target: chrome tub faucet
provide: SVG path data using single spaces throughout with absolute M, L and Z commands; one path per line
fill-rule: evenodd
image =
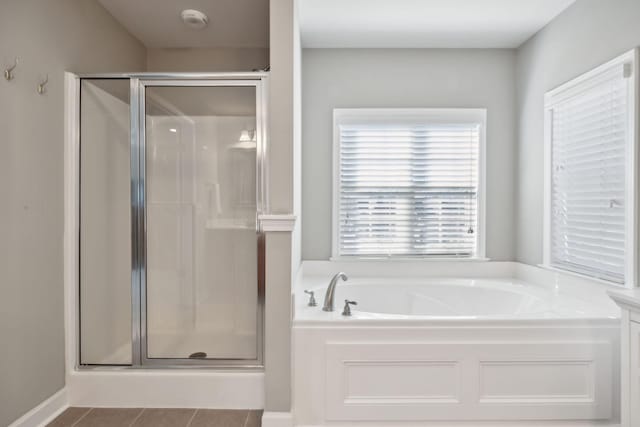
M 327 289 L 324 300 L 323 311 L 331 312 L 334 311 L 334 300 L 335 288 L 337 284 L 340 279 L 341 279 L 347 282 L 348 278 L 344 272 L 338 272 L 332 279 Z

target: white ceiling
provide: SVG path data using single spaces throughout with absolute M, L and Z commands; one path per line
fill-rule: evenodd
M 576 0 L 300 0 L 299 15 L 303 47 L 372 48 L 379 47 L 404 48 L 514 48 L 519 46 Z
M 98 0 L 127 30 L 149 48 L 157 48 L 170 47 L 174 48 L 193 47 L 229 47 L 268 48 L 269 0 L 102 0 Z M 209 24 L 207 28 L 199 31 L 188 28 L 182 23 L 180 12 L 185 9 L 198 9 L 209 16 Z

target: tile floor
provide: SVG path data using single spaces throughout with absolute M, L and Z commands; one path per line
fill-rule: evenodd
M 70 407 L 49 424 L 48 427 L 261 427 L 261 411 L 251 410 L 218 410 L 196 409 L 116 408 L 88 408 Z

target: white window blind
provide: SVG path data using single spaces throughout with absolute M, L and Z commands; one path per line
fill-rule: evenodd
M 629 69 L 619 62 L 581 79 L 565 91 L 560 90 L 547 98 L 547 108 L 551 156 L 549 254 L 551 266 L 614 282 L 624 283 L 627 258 L 628 191 L 627 184 L 630 136 L 629 127 Z
M 338 125 L 339 147 L 339 187 L 337 220 L 338 232 L 338 251 L 340 256 L 386 256 L 472 256 L 476 254 L 478 230 L 478 170 L 480 138 L 483 124 L 476 120 L 465 122 L 430 121 L 428 117 L 407 119 L 399 116 L 396 122 L 393 118 L 354 120 Z

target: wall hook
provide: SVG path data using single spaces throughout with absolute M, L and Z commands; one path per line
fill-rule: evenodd
M 39 82 L 37 89 L 38 94 L 42 95 L 43 94 L 46 92 L 46 86 L 48 83 L 49 78 L 47 73 L 47 76 L 46 74 L 45 79 Z
M 18 57 L 14 58 L 14 64 L 10 67 L 5 69 L 4 72 L 4 78 L 8 81 L 12 80 L 14 77 L 13 70 L 17 67 L 18 63 Z

